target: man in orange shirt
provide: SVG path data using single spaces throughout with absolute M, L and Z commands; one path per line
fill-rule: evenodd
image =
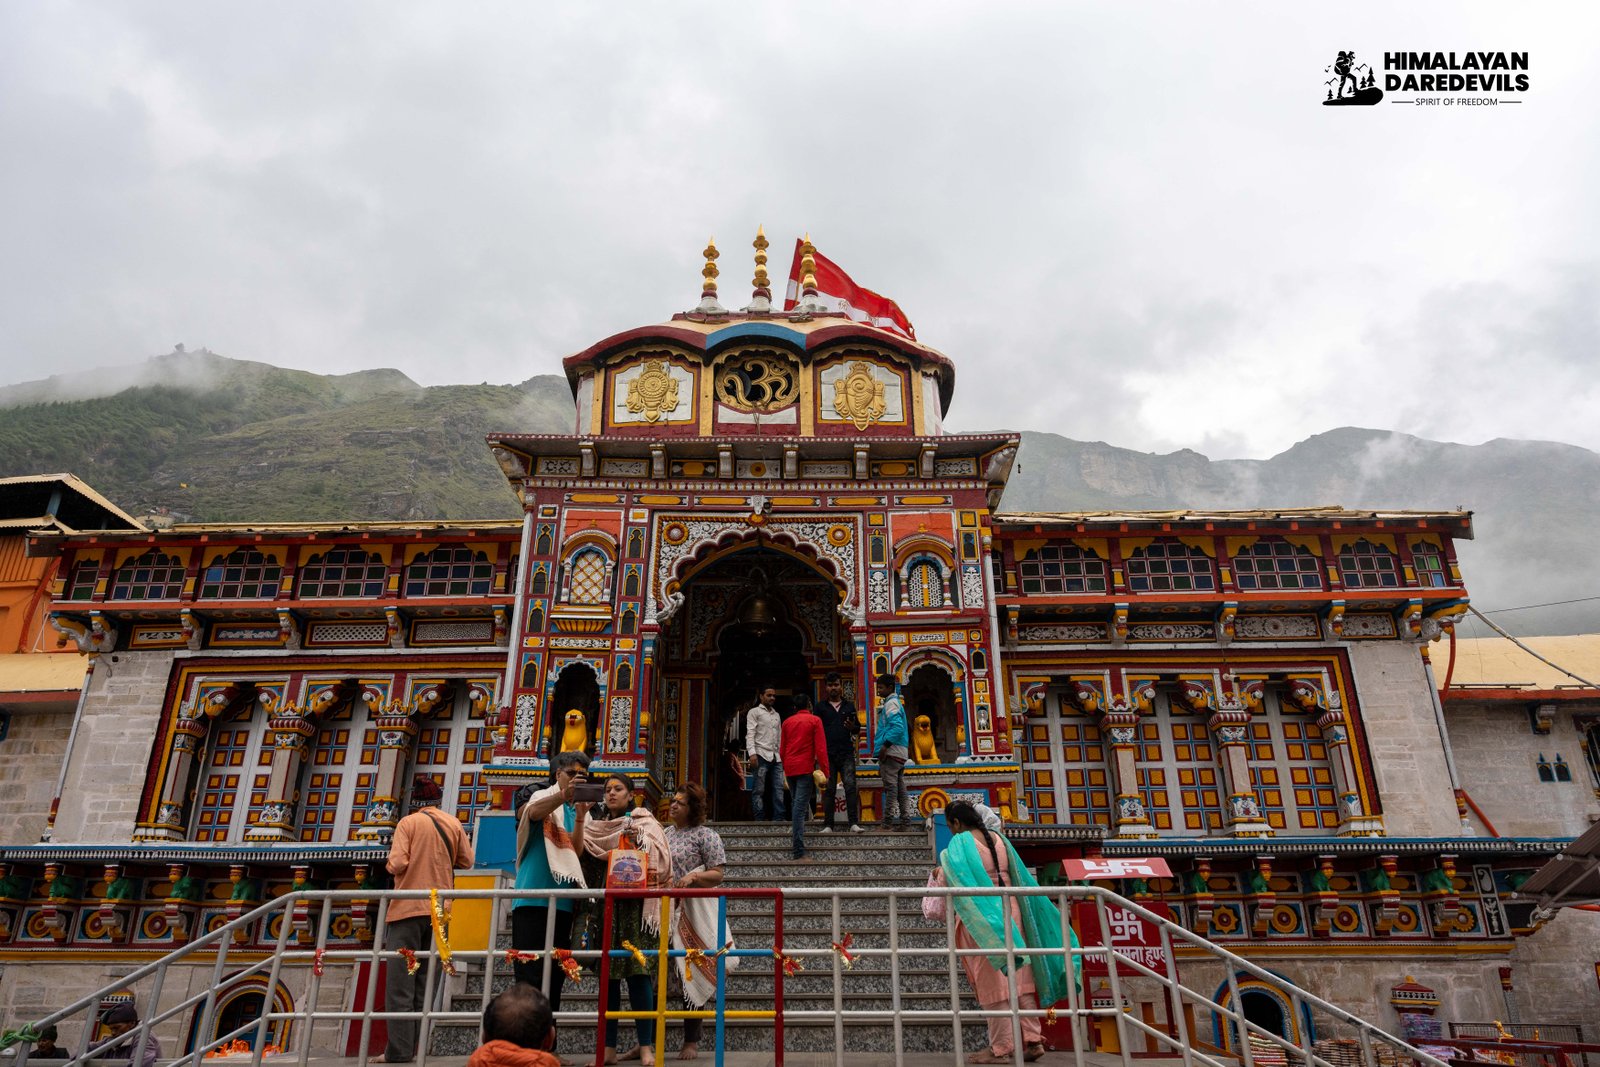
M 426 775 L 416 775 L 412 788 L 413 811 L 396 825 L 386 866 L 394 881 L 394 888 L 407 890 L 452 889 L 455 869 L 469 869 L 473 863 L 473 849 L 460 822 L 438 808 L 443 793 L 439 785 Z M 431 931 L 430 903 L 427 898 L 393 900 L 387 911 L 383 948 L 392 953 L 405 948 L 417 953 L 428 945 Z M 408 974 L 405 958 L 394 958 L 387 965 L 385 1012 L 422 1011 L 425 988 L 425 971 Z M 386 1053 L 374 1063 L 405 1063 L 415 1059 L 420 1020 L 388 1020 Z M 450 903 L 442 900 L 441 907 L 448 918 Z

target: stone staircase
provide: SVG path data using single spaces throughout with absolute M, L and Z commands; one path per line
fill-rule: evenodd
M 922 887 L 933 862 L 931 842 L 924 832 L 807 833 L 811 863 L 792 862 L 788 824 L 729 823 L 716 825 L 728 851 L 726 887 Z M 951 978 L 943 924 L 923 919 L 918 894 L 899 901 L 898 946 L 900 1009 L 949 1010 Z M 789 898 L 784 901 L 784 950 L 818 949 L 825 955 L 805 957 L 804 970 L 783 980 L 786 1012 L 835 1010 L 833 959 L 827 952 L 834 939 L 830 900 Z M 845 1010 L 892 1010 L 890 958 L 867 956 L 840 970 L 839 997 Z M 889 947 L 889 898 L 868 896 L 842 899 L 839 929 L 852 935 L 855 950 Z M 770 961 L 748 957 L 728 978 L 727 1007 L 731 1010 L 769 1010 L 773 1006 L 774 978 Z M 757 899 L 729 899 L 729 925 L 741 949 L 772 946 L 773 901 Z M 806 1052 L 832 1050 L 837 1040 L 834 1021 L 785 1019 L 785 1051 Z M 730 1051 L 771 1052 L 774 1044 L 771 1020 L 727 1020 L 727 1046 Z M 902 1044 L 907 1052 L 950 1052 L 953 1046 L 950 1024 L 902 1022 Z M 845 1045 L 850 1052 L 892 1052 L 893 1026 L 886 1020 L 846 1024 Z M 477 1046 L 477 1026 L 438 1024 L 434 1030 L 429 1054 L 463 1055 Z M 482 1000 L 482 966 L 468 965 L 451 990 L 451 1010 L 476 1011 Z M 585 979 L 564 989 L 563 1011 L 595 1012 L 597 979 L 586 967 Z M 592 1054 L 594 1038 L 592 1026 L 563 1026 L 558 1050 L 567 1055 Z M 963 1024 L 964 1044 L 974 1051 L 985 1046 L 981 1019 Z M 963 977 L 954 978 L 963 1008 L 978 1008 Z M 619 1044 L 623 1050 L 634 1044 L 632 1021 L 621 1021 Z M 682 1024 L 668 1026 L 668 1050 L 678 1048 Z M 494 989 L 504 988 L 511 980 L 497 968 Z M 500 934 L 501 947 L 509 946 L 509 922 Z M 709 1052 L 713 1023 L 708 1020 L 705 1045 Z

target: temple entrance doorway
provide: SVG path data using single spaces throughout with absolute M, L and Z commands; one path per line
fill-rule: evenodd
M 822 676 L 834 669 L 854 681 L 853 652 L 848 630 L 837 610 L 840 593 L 833 580 L 808 559 L 768 544 L 752 543 L 714 552 L 680 582 L 684 600 L 663 631 L 658 695 L 661 780 L 669 790 L 688 780 L 700 782 L 709 793 L 709 817 L 720 820 L 749 819 L 749 796 L 741 773 L 745 751 L 745 713 L 756 703 L 761 688 L 770 685 L 777 691 L 776 707 L 785 717 L 793 710 L 795 694 L 820 695 Z

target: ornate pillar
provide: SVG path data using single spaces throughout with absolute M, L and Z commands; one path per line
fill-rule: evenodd
M 378 765 L 375 775 L 372 797 L 360 825 L 353 829 L 351 839 L 361 841 L 384 841 L 390 837 L 401 816 L 399 804 L 403 789 L 402 779 L 411 749 L 419 732 L 419 725 L 400 701 L 392 701 L 375 719 L 379 743 Z
M 1306 712 L 1321 712 L 1316 721 L 1326 744 L 1338 804 L 1339 836 L 1382 836 L 1383 826 L 1381 818 L 1367 810 L 1361 794 L 1355 759 L 1344 709 L 1338 692 L 1330 687 L 1322 674 L 1289 676 L 1284 700 Z
M 1070 682 L 1070 700 L 1081 710 L 1089 713 L 1100 712 L 1100 727 L 1108 745 L 1108 766 L 1114 798 L 1116 827 L 1114 836 L 1125 838 L 1152 838 L 1157 836 L 1150 822 L 1139 787 L 1136 742 L 1140 707 L 1148 708 L 1149 696 L 1136 692 L 1131 700 L 1126 697 L 1108 699 L 1095 681 L 1073 678 Z
M 1272 837 L 1272 830 L 1263 817 L 1248 763 L 1249 724 L 1252 712 L 1260 706 L 1264 690 L 1263 682 L 1255 679 L 1233 682 L 1230 690 L 1215 676 L 1198 676 L 1180 679 L 1180 698 L 1194 711 L 1212 711 L 1206 725 L 1214 742 L 1226 798 L 1223 811 L 1224 823 L 1231 837 Z
M 254 813 L 252 824 L 245 832 L 245 840 L 290 842 L 295 838 L 299 797 L 298 792 L 299 772 L 317 727 L 316 723 L 304 715 L 299 705 L 289 704 L 268 719 L 274 746 L 271 760 L 266 795 L 262 805 Z
M 163 840 L 182 841 L 186 838 L 186 821 L 189 798 L 186 794 L 194 764 L 212 721 L 196 708 L 187 705 L 179 710 L 179 719 L 174 723 L 166 775 L 153 820 L 135 828 L 133 841 Z

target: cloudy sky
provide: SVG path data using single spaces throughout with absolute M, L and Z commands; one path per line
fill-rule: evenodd
M 181 342 L 231 356 L 326 372 L 396 366 L 421 383 L 522 381 L 603 335 L 688 309 L 698 297 L 699 251 L 713 232 L 723 250 L 723 303 L 741 307 L 749 287 L 749 241 L 765 223 L 780 279 L 801 231 L 860 282 L 898 299 L 924 339 L 958 360 L 954 428 L 1038 428 L 1155 452 L 1190 446 L 1214 457 L 1265 457 L 1314 432 L 1352 423 L 1471 443 L 1501 436 L 1556 439 L 1600 449 L 1600 226 L 1600 14 L 1595 5 L 1178 3 L 663 4 L 67 2 L 0 5 L 0 192 L 8 216 L 0 243 L 0 383 L 141 360 Z M 1341 48 L 1378 63 L 1384 50 L 1529 51 L 1530 87 L 1517 105 L 1323 108 L 1325 70 Z

